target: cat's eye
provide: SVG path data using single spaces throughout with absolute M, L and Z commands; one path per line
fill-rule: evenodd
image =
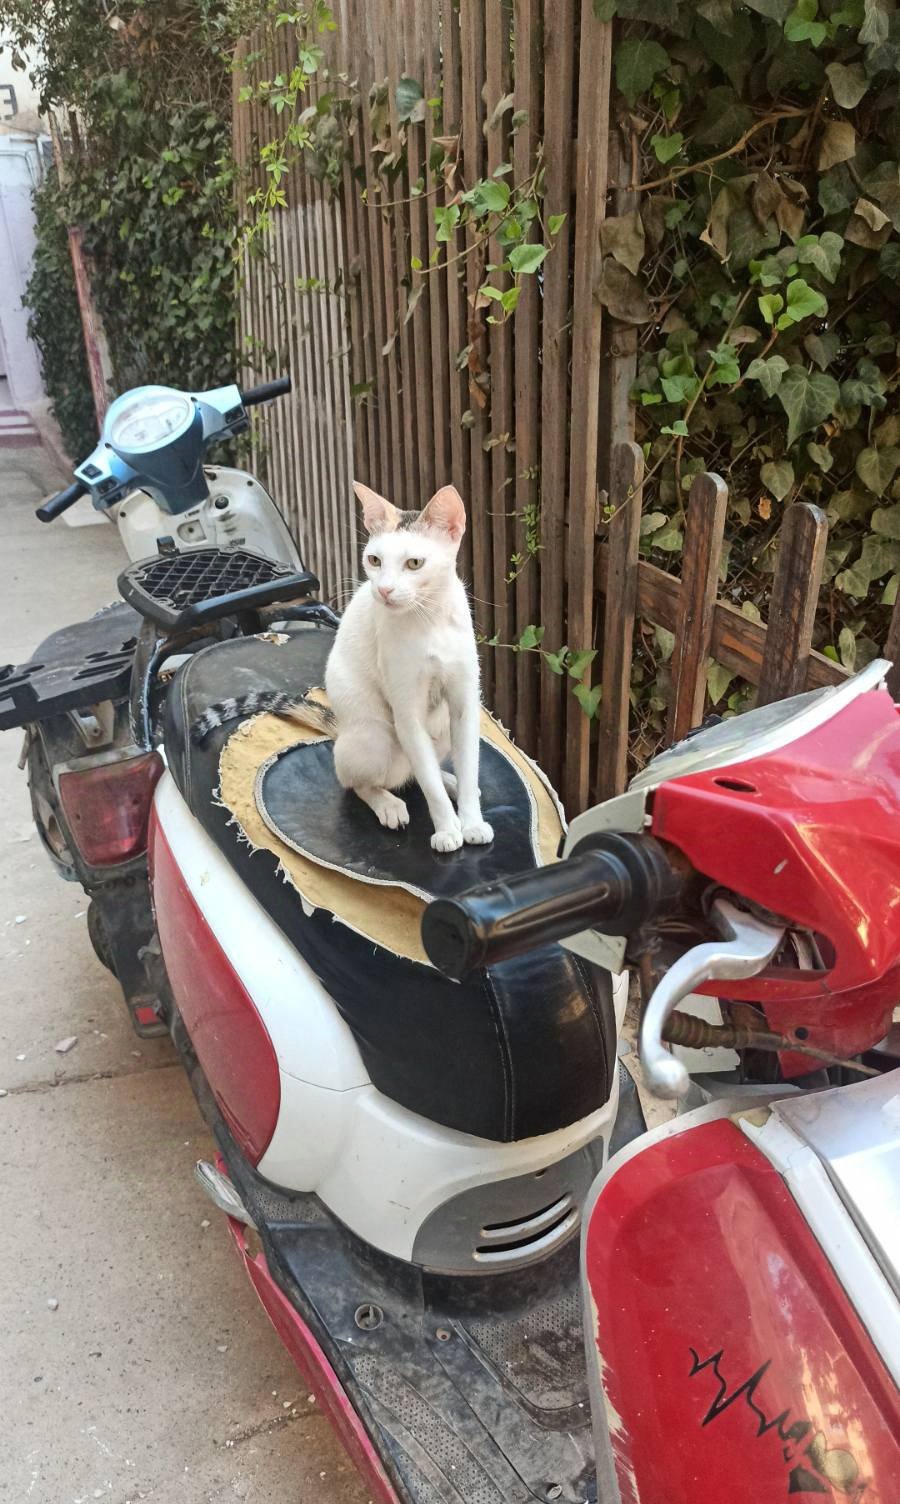
M 381 564 L 381 560 L 379 556 L 373 555 L 367 555 L 366 558 L 368 565 L 375 568 L 379 568 Z
M 410 558 L 405 561 L 405 568 L 411 571 L 417 571 L 421 569 L 424 563 L 424 559 L 420 558 Z

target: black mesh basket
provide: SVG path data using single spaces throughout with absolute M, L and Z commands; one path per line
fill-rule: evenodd
M 118 578 L 119 593 L 140 614 L 168 632 L 196 626 L 245 610 L 254 610 L 279 601 L 289 601 L 315 593 L 320 585 L 315 576 L 306 570 L 295 570 L 246 547 L 223 549 L 203 546 L 182 551 L 165 553 L 129 566 Z

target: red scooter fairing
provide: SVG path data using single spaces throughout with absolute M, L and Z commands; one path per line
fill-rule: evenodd
M 885 1035 L 900 992 L 900 709 L 886 692 L 871 691 L 851 701 L 828 722 L 770 754 L 673 778 L 657 787 L 653 799 L 652 834 L 678 847 L 700 873 L 818 936 L 825 970 L 765 971 L 750 980 L 728 983 L 728 997 L 761 1002 L 771 1029 L 783 1034 L 803 1028 L 808 1043 L 846 1057 L 863 1051 Z M 783 1055 L 785 1076 L 809 1072 L 809 1056 Z M 698 990 L 721 994 L 721 985 L 710 984 Z
M 589 1292 L 588 1341 L 597 1354 L 598 1454 L 602 1455 L 604 1409 L 622 1504 L 691 1504 L 713 1499 L 735 1504 L 770 1504 L 802 1498 L 896 1504 L 900 1467 L 900 1403 L 892 1380 L 781 1176 L 731 1119 L 722 1118 L 678 1131 L 612 1163 L 587 1214 L 583 1267 Z

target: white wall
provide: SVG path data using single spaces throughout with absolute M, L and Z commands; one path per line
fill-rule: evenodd
M 24 409 L 45 399 L 38 353 L 27 334 L 28 312 L 21 301 L 30 275 L 35 237 L 31 194 L 43 175 L 43 160 L 40 142 L 43 132 L 37 109 L 37 98 L 26 73 L 13 70 L 10 51 L 0 49 L 0 348 L 14 406 Z

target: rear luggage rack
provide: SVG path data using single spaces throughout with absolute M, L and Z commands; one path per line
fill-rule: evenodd
M 87 622 L 77 623 L 51 634 L 26 664 L 0 666 L 0 731 L 19 727 L 70 711 L 85 711 L 101 702 L 122 699 L 128 695 L 135 642 L 141 625 L 139 617 L 123 602 L 117 602 Z
M 144 617 L 168 633 L 199 626 L 228 615 L 310 595 L 319 589 L 319 580 L 308 571 L 290 568 L 246 547 L 237 546 L 226 549 L 204 546 L 177 552 L 166 552 L 129 566 L 119 577 L 118 585 L 122 597 Z

